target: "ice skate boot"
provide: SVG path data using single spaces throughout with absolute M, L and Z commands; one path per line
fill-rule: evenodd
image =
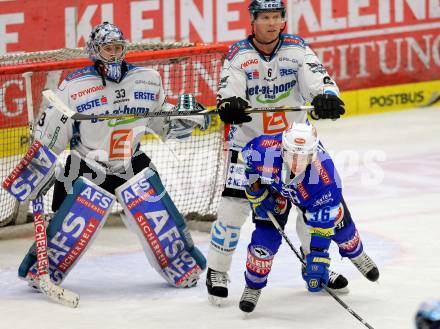
M 224 300 L 228 297 L 228 289 L 227 285 L 229 280 L 227 272 L 222 272 L 216 271 L 210 268 L 209 267 L 207 271 L 206 284 L 208 292 L 208 298 L 211 303 L 216 306 L 220 306 Z
M 362 253 L 356 257 L 352 258 L 350 258 L 351 261 L 362 274 L 369 280 L 373 282 L 377 281 L 379 277 L 379 271 L 377 266 L 374 262 L 365 252 L 366 251 L 362 251 Z
M 255 308 L 261 293 L 261 289 L 252 289 L 247 286 L 246 285 L 240 301 L 239 306 L 240 310 L 246 313 L 248 313 L 252 312 Z

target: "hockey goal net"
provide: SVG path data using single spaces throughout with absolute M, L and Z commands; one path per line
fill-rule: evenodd
M 78 48 L 0 56 L 0 178 L 2 182 L 23 156 L 29 145 L 29 118 L 37 119 L 39 114 L 47 105 L 41 95 L 42 90 L 48 88 L 54 90 L 66 75 L 80 68 L 91 64 L 82 48 Z M 204 131 L 195 130 L 189 140 L 168 140 L 164 143 L 155 136 L 145 135 L 141 147 L 151 159 L 158 171 L 168 192 L 182 214 L 191 217 L 216 215 L 217 208 L 223 186 L 223 128 L 218 117 L 213 116 L 209 129 Z M 128 62 L 142 66 L 152 67 L 160 72 L 169 103 L 175 103 L 178 95 L 184 92 L 194 94 L 199 102 L 209 107 L 215 105 L 219 76 L 226 48 L 224 45 L 201 45 L 186 43 L 145 43 L 141 44 L 130 44 L 126 58 Z M 1 188 L 0 193 L 0 226 L 24 224 L 29 221 L 29 205 L 20 205 Z M 45 213 L 51 212 L 52 190 L 45 195 Z M 61 156 L 61 160 L 65 161 L 68 149 Z M 116 206 L 112 212 L 120 212 L 120 207 Z M 25 75 L 29 77 L 26 84 Z

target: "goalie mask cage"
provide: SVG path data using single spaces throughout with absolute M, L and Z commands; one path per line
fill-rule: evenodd
M 47 105 L 41 94 L 42 90 L 49 88 L 55 90 L 66 75 L 84 66 L 93 65 L 82 48 L 47 51 L 0 56 L 0 174 L 2 182 L 21 159 L 29 145 L 29 120 L 38 120 L 39 114 Z M 223 187 L 224 179 L 224 170 L 223 151 L 224 141 L 223 126 L 217 116 L 211 116 L 211 124 L 205 132 L 195 129 L 188 140 L 169 140 L 162 142 L 157 136 L 145 135 L 142 141 L 141 148 L 152 160 L 168 192 L 179 210 L 184 216 L 194 218 L 215 216 Z M 208 107 L 215 105 L 219 76 L 227 46 L 184 43 L 141 43 L 130 44 L 126 57 L 127 62 L 156 69 L 161 75 L 168 102 L 175 105 L 178 95 L 184 92 L 194 94 L 197 100 Z M 4 190 L 0 188 L 0 226 L 23 224 L 31 220 L 27 215 L 31 210 L 27 204 L 21 205 Z M 45 210 L 46 214 L 51 212 L 53 187 L 45 196 Z M 60 159 L 64 164 L 68 154 L 68 149 L 60 155 Z M 116 205 L 112 212 L 121 212 L 120 206 Z

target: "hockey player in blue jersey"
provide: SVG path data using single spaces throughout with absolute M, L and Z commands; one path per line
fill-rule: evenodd
M 250 214 L 244 186 L 244 165 L 238 157 L 239 152 L 252 139 L 262 134 L 275 135 L 285 130 L 293 122 L 304 122 L 308 119 L 306 111 L 294 112 L 262 113 L 246 114 L 245 108 L 300 106 L 310 102 L 314 107 L 312 114 L 313 119 L 337 119 L 345 113 L 344 104 L 340 97 L 338 86 L 314 52 L 300 36 L 284 33 L 288 18 L 286 14 L 287 8 L 283 0 L 251 0 L 249 6 L 252 34 L 245 39 L 234 43 L 226 56 L 220 76 L 220 84 L 217 95 L 217 106 L 221 120 L 226 124 L 228 146 L 225 186 L 219 206 L 217 219 L 212 225 L 210 242 L 207 258 L 208 268 L 206 282 L 209 301 L 217 305 L 221 304 L 228 295 L 228 272 L 231 266 L 232 258 L 238 244 L 241 228 Z M 335 291 L 347 291 L 348 281 L 342 274 L 330 270 L 330 279 L 327 286 Z M 306 245 L 310 235 L 304 227 L 300 210 L 297 221 L 297 233 L 302 245 L 301 251 L 306 255 L 309 251 Z M 375 265 L 364 252 L 361 257 L 352 260 L 363 274 L 369 272 Z M 355 230 L 353 236 L 347 236 L 339 248 L 355 249 L 360 242 Z
M 322 290 L 322 284 L 328 284 L 330 259 L 328 251 L 331 239 L 340 245 L 351 236 L 355 236 L 357 241 L 350 240 L 350 246 L 339 249 L 341 256 L 352 259 L 364 254 L 363 247 L 342 195 L 341 181 L 333 162 L 329 155 L 319 142 L 315 128 L 307 123 L 295 123 L 285 131 L 276 135 L 262 135 L 251 140 L 242 150 L 242 155 L 246 165 L 246 176 L 247 180 L 246 195 L 253 211 L 253 219 L 255 226 L 248 249 L 245 276 L 246 285 L 239 306 L 243 312 L 252 312 L 256 305 L 262 289 L 266 286 L 273 259 L 281 243 L 281 236 L 268 217 L 267 212 L 271 212 L 284 229 L 292 204 L 301 210 L 306 227 L 310 234 L 308 245 L 304 246 L 311 251 L 305 256 L 306 266 L 303 275 L 309 291 L 316 292 Z M 367 273 L 363 273 L 372 281 L 377 280 L 379 273 L 376 266 Z

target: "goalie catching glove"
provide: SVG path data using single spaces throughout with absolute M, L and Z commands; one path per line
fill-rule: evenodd
M 191 116 L 186 116 L 185 119 L 178 119 L 178 117 L 174 117 L 170 118 L 169 127 L 169 131 L 167 137 L 170 138 L 184 139 L 189 137 L 192 133 L 193 129 L 198 126 L 202 131 L 208 129 L 210 122 L 210 115 L 193 115 Z M 173 108 L 177 111 L 199 111 L 205 109 L 201 104 L 197 103 L 195 97 L 191 94 L 183 94 L 179 95 L 177 105 Z
M 345 105 L 343 101 L 337 96 L 332 94 L 320 94 L 315 97 L 311 103 L 315 108 L 310 114 L 312 118 L 316 120 L 321 119 L 337 119 L 345 113 L 344 105 Z
M 245 109 L 250 108 L 250 107 L 247 101 L 239 97 L 235 96 L 219 100 L 217 104 L 217 108 L 221 119 L 224 123 L 233 124 L 241 124 L 246 122 L 250 122 L 252 119 L 250 115 L 245 112 Z

